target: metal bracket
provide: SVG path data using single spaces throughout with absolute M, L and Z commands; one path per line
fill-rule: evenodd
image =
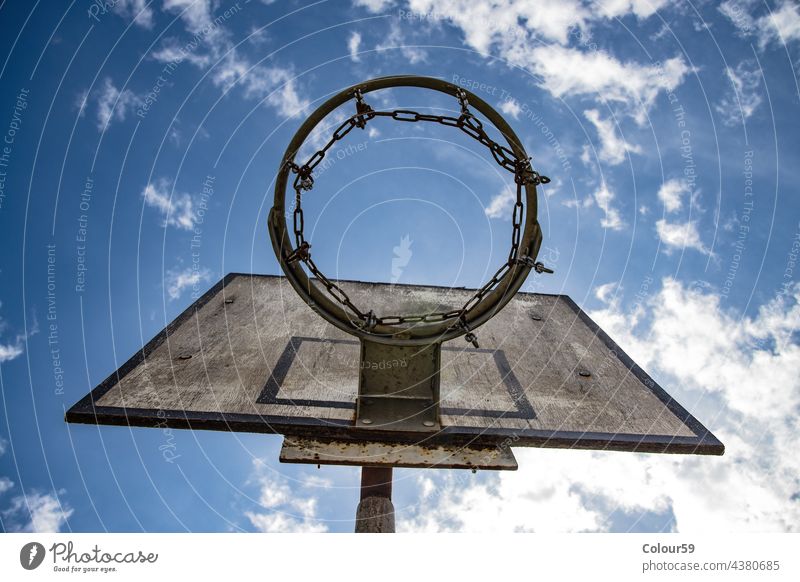
M 541 262 L 537 262 L 529 256 L 522 256 L 517 259 L 517 262 L 533 269 L 539 274 L 544 273 L 552 274 L 554 271 L 546 266 Z
M 299 260 L 303 261 L 307 261 L 310 256 L 310 245 L 307 241 L 303 241 L 303 243 L 297 248 L 286 256 L 285 261 L 289 264 Z
M 366 126 L 367 121 L 370 113 L 374 111 L 372 107 L 364 101 L 362 92 L 360 88 L 354 90 L 354 96 L 356 100 L 356 109 L 358 116 L 355 120 L 355 125 L 363 130 Z
M 397 346 L 362 340 L 360 361 L 359 386 L 355 424 L 357 428 L 380 431 L 433 432 L 441 429 L 439 415 L 440 398 L 439 391 L 439 377 L 441 344 L 435 343 L 425 346 Z
M 456 96 L 458 100 L 460 107 L 462 115 L 470 115 L 468 107 L 469 104 L 467 95 L 465 91 L 460 88 L 456 88 Z

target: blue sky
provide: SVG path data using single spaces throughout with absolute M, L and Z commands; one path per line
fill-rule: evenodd
M 359 478 L 356 469 L 282 466 L 276 461 L 281 437 L 65 425 L 62 414 L 227 272 L 280 273 L 265 229 L 275 174 L 287 143 L 304 117 L 333 93 L 370 77 L 416 73 L 463 84 L 502 111 L 551 185 L 540 189 L 541 256 L 557 273 L 528 280 L 526 290 L 570 294 L 623 347 L 728 445 L 725 458 L 707 459 L 535 450 L 518 451 L 521 471 L 501 475 L 397 470 L 395 497 L 399 529 L 477 531 L 790 531 L 800 527 L 800 462 L 794 448 L 800 429 L 797 257 L 800 245 L 798 73 L 800 12 L 794 1 L 675 2 L 636 0 L 518 2 L 441 0 L 274 1 L 134 0 L 49 4 L 7 0 L 0 4 L 0 221 L 4 251 L 0 260 L 0 527 L 6 531 L 351 531 Z M 306 205 L 318 264 L 339 278 L 447 285 L 480 285 L 507 254 L 513 182 L 476 143 L 445 128 L 376 120 L 326 167 Z M 375 106 L 455 110 L 451 100 L 418 90 L 394 90 L 371 99 Z

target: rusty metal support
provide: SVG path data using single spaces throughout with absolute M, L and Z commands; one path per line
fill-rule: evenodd
M 488 470 L 517 470 L 518 465 L 511 449 L 505 443 L 491 444 L 451 444 L 415 443 L 414 440 L 428 440 L 425 434 L 408 433 L 396 435 L 404 440 L 389 441 L 384 433 L 369 440 L 336 440 L 298 436 L 285 436 L 279 457 L 280 462 L 319 465 L 367 466 L 371 467 Z
M 395 520 L 393 504 L 391 500 L 393 468 L 363 466 L 361 476 L 361 490 L 360 501 L 356 512 L 355 533 L 395 533 Z

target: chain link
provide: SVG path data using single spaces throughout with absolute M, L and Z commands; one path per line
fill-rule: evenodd
M 304 165 L 298 166 L 293 159 L 286 160 L 285 165 L 294 174 L 295 206 L 293 216 L 293 227 L 296 248 L 284 257 L 287 262 L 302 261 L 335 300 L 356 315 L 355 323 L 370 331 L 377 325 L 389 326 L 422 323 L 436 323 L 454 319 L 449 329 L 465 329 L 471 337 L 468 341 L 478 344 L 466 323 L 468 314 L 495 288 L 511 269 L 517 265 L 532 267 L 538 272 L 552 272 L 539 263 L 534 266 L 527 256 L 519 257 L 519 248 L 522 232 L 524 186 L 529 183 L 536 185 L 549 183 L 550 179 L 532 169 L 529 158 L 519 160 L 512 150 L 491 139 L 484 129 L 482 122 L 469 111 L 466 93 L 459 89 L 456 94 L 461 110 L 460 117 L 424 114 L 409 110 L 375 111 L 364 101 L 361 89 L 356 89 L 353 95 L 356 101 L 356 114 L 348 118 L 335 130 L 327 143 L 310 157 Z M 336 142 L 340 141 L 356 127 L 365 129 L 367 122 L 377 117 L 386 117 L 405 122 L 429 122 L 457 128 L 489 149 L 496 162 L 506 170 L 513 173 L 516 186 L 516 197 L 512 218 L 512 243 L 507 262 L 502 265 L 490 280 L 482 287 L 459 309 L 443 312 L 409 315 L 376 316 L 372 311 L 365 313 L 357 308 L 343 289 L 324 275 L 311 258 L 310 245 L 304 238 L 304 220 L 302 206 L 302 192 L 313 189 L 314 180 L 312 173 Z

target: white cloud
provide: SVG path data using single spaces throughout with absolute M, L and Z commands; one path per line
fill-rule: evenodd
M 726 0 L 719 5 L 718 10 L 731 21 L 741 36 L 748 36 L 754 31 L 755 23 L 754 19 L 750 11 L 753 4 L 753 0 Z
M 755 60 L 743 60 L 735 69 L 727 68 L 726 74 L 730 83 L 730 88 L 727 94 L 714 107 L 722 116 L 723 123 L 730 126 L 736 125 L 750 118 L 755 112 L 763 100 L 760 91 L 762 73 Z
M 8 478 L 3 476 L 4 477 L 0 477 L 0 495 L 4 494 L 7 491 L 14 487 L 14 483 Z
M 506 0 L 490 0 L 479 2 L 468 0 L 409 0 L 409 7 L 412 12 L 435 15 L 437 19 L 444 18 L 462 30 L 466 43 L 481 52 L 488 53 L 493 45 L 500 48 L 501 52 L 536 39 L 566 44 L 571 28 L 584 29 L 591 14 L 579 0 L 541 0 L 537 2 L 513 2 Z
M 540 84 L 557 97 L 591 97 L 600 102 L 607 100 L 623 105 L 626 113 L 634 116 L 638 123 L 645 124 L 647 112 L 660 92 L 676 88 L 691 70 L 680 56 L 662 60 L 662 66 L 621 61 L 604 51 L 586 51 L 566 46 L 576 38 L 584 41 L 590 38 L 589 31 L 592 23 L 612 17 L 622 17 L 629 13 L 643 19 L 652 14 L 654 9 L 663 5 L 663 1 L 606 2 L 596 6 L 577 1 L 511 2 L 507 0 L 476 2 L 469 0 L 410 0 L 409 6 L 412 11 L 435 16 L 433 22 L 448 22 L 462 31 L 465 43 L 481 53 L 506 59 L 510 64 L 525 68 L 541 78 Z
M 599 156 L 601 160 L 605 161 L 612 165 L 618 165 L 624 161 L 628 152 L 641 153 L 641 148 L 636 145 L 632 145 L 622 138 L 618 136 L 617 128 L 614 123 L 609 119 L 602 119 L 598 110 L 593 109 L 584 111 L 584 116 L 595 126 L 601 145 Z
M 794 0 L 784 0 L 776 10 L 772 11 L 768 5 L 759 17 L 755 13 L 764 6 L 754 0 L 727 0 L 720 5 L 719 11 L 730 20 L 741 36 L 746 37 L 756 36 L 760 50 L 763 50 L 772 43 L 781 46 L 800 39 L 800 9 Z
M 211 0 L 164 0 L 163 7 L 165 11 L 170 11 L 179 15 L 184 22 L 186 29 L 193 34 L 197 34 L 212 27 L 212 4 Z
M 302 114 L 308 109 L 310 102 L 300 96 L 293 75 L 288 69 L 259 65 L 252 65 L 232 50 L 221 63 L 213 71 L 212 80 L 214 84 L 228 90 L 236 84 L 244 90 L 244 98 L 258 99 L 275 108 L 281 116 L 289 118 Z
M 384 41 L 376 45 L 375 49 L 380 52 L 388 51 L 393 52 L 399 51 L 402 56 L 411 65 L 426 61 L 427 57 L 427 53 L 422 49 L 407 43 L 400 26 L 393 20 L 390 25 L 389 31 Z
M 611 302 L 612 300 L 617 301 L 616 298 L 619 292 L 620 287 L 619 282 L 609 282 L 595 287 L 594 294 L 597 299 L 605 303 Z
M 74 105 L 78 112 L 78 117 L 83 117 L 85 114 L 86 108 L 88 104 L 90 95 L 88 90 L 84 90 L 75 97 Z
M 250 26 L 247 35 L 247 41 L 254 46 L 261 46 L 270 41 L 270 37 L 266 29 L 261 27 L 259 23 L 255 23 Z
M 492 198 L 489 203 L 484 209 L 485 214 L 490 218 L 503 218 L 507 220 L 511 220 L 511 211 L 516 201 L 516 192 L 509 187 L 506 187 L 499 193 Z
M 183 270 L 172 270 L 167 272 L 165 282 L 167 292 L 171 301 L 181 297 L 185 290 L 196 286 L 200 283 L 210 281 L 211 277 L 211 272 L 206 268 L 197 268 L 190 267 Z
M 0 437 L 0 455 L 1 457 L 5 453 L 7 449 L 8 441 L 2 437 Z
M 115 13 L 124 18 L 133 18 L 136 24 L 146 29 L 151 29 L 153 25 L 153 12 L 150 6 L 148 6 L 149 0 L 118 0 L 112 5 L 112 9 Z
M 222 16 L 215 18 L 213 12 L 215 5 L 209 0 L 167 0 L 164 5 L 165 9 L 180 15 L 188 32 L 194 35 L 191 41 L 183 45 L 175 39 L 167 39 L 161 47 L 151 55 L 160 62 L 186 61 L 199 68 L 204 68 L 214 61 L 218 61 L 210 75 L 212 83 L 226 91 L 236 86 L 243 89 L 245 98 L 262 100 L 265 104 L 275 109 L 280 116 L 290 118 L 306 112 L 311 102 L 302 96 L 290 67 L 252 63 L 235 49 L 223 24 Z M 200 50 L 201 46 L 207 47 L 207 53 Z
M 187 194 L 177 194 L 170 191 L 170 182 L 162 178 L 153 183 L 149 183 L 142 192 L 145 204 L 156 209 L 163 215 L 163 226 L 174 226 L 180 229 L 192 230 L 196 218 L 192 198 Z
M 288 70 L 279 68 L 267 68 L 261 72 L 268 77 L 275 85 L 266 96 L 266 102 L 276 109 L 281 116 L 289 118 L 297 116 L 306 112 L 310 104 L 310 101 L 300 96 L 296 82 Z
M 604 213 L 604 217 L 601 221 L 601 227 L 614 230 L 622 230 L 624 224 L 618 210 L 611 205 L 616 196 L 608 187 L 606 183 L 602 183 L 600 187 L 595 191 L 593 197 L 598 206 Z
M 12 498 L 10 506 L 2 512 L 5 520 L 10 526 L 11 531 L 39 533 L 51 533 L 60 531 L 74 511 L 70 506 L 62 502 L 54 495 L 34 492 L 24 496 L 19 496 Z M 66 492 L 61 490 L 58 495 L 62 495 Z
M 259 504 L 268 512 L 264 513 L 246 511 L 245 515 L 255 529 L 261 532 L 278 533 L 314 533 L 325 532 L 329 529 L 317 516 L 317 500 L 314 496 L 304 497 L 296 490 L 292 490 L 284 479 L 271 473 L 262 460 L 255 459 L 253 463 L 254 471 L 251 479 L 260 487 Z M 314 487 L 324 486 L 320 481 L 309 484 Z
M 462 30 L 467 44 L 486 54 L 495 46 L 503 57 L 518 56 L 525 51 L 524 46 L 543 42 L 547 44 L 555 42 L 566 46 L 574 37 L 586 42 L 590 36 L 590 27 L 594 22 L 633 15 L 640 19 L 646 19 L 667 4 L 667 0 L 599 0 L 584 2 L 577 0 L 539 0 L 535 2 L 516 2 L 508 0 L 486 0 L 482 2 L 471 0 L 409 0 L 409 7 L 412 12 L 434 16 L 436 20 L 447 20 Z
M 563 180 L 559 177 L 552 178 L 550 183 L 541 185 L 536 188 L 541 190 L 539 191 L 544 193 L 547 198 L 549 198 L 559 193 L 564 185 Z
M 194 50 L 190 50 L 185 46 L 180 45 L 175 39 L 167 39 L 158 50 L 155 51 L 150 55 L 156 60 L 163 63 L 174 63 L 179 64 L 185 61 L 199 68 L 205 68 L 211 61 L 211 56 L 207 54 Z
M 18 357 L 24 353 L 24 343 L 26 339 L 38 333 L 38 323 L 34 315 L 33 320 L 27 333 L 18 333 L 13 341 L 7 341 L 4 343 L 0 343 L 0 363 L 10 361 Z M 7 328 L 6 322 L 0 317 L 0 334 Z M 0 455 L 5 450 L 4 446 L 4 442 L 0 437 Z
M 353 6 L 362 7 L 373 13 L 382 13 L 388 8 L 394 5 L 394 0 L 353 0 Z
M 686 182 L 681 179 L 670 179 L 662 184 L 657 193 L 658 197 L 664 205 L 665 210 L 669 213 L 679 211 L 682 207 L 682 202 L 683 196 L 689 193 Z
M 504 113 L 511 116 L 515 119 L 518 119 L 522 109 L 518 102 L 512 98 L 509 98 L 499 104 L 499 109 Z
M 800 363 L 800 347 L 792 337 L 800 325 L 800 285 L 796 284 L 761 307 L 754 317 L 740 317 L 723 309 L 718 295 L 691 288 L 671 279 L 664 279 L 662 291 L 648 303 L 652 320 L 648 330 L 636 335 L 629 332 L 637 326 L 625 318 L 605 320 L 607 312 L 603 311 L 590 314 L 642 365 L 663 370 L 689 389 L 695 388 L 721 397 L 728 411 L 742 416 L 729 418 L 728 431 L 740 426 L 745 432 L 763 433 L 765 447 L 772 431 L 794 430 L 795 437 L 799 428 L 797 418 L 787 423 L 780 421 L 795 412 L 800 404 L 800 377 L 795 373 Z M 800 457 L 792 459 L 796 467 L 800 468 Z
M 360 58 L 358 54 L 362 38 L 358 32 L 352 32 L 348 40 L 348 48 L 351 60 L 354 62 L 359 62 Z
M 304 487 L 311 488 L 315 488 L 328 489 L 334 486 L 334 482 L 332 479 L 320 476 L 315 474 L 312 474 L 305 477 L 302 483 Z
M 658 236 L 662 244 L 666 245 L 665 252 L 669 254 L 676 249 L 694 249 L 704 254 L 711 254 L 702 242 L 697 226 L 697 222 L 691 220 L 684 223 L 671 223 L 664 219 L 661 219 L 656 222 L 656 228 Z
M 632 62 L 622 62 L 602 51 L 588 53 L 555 45 L 533 47 L 529 65 L 533 72 L 542 77 L 541 85 L 556 97 L 591 96 L 599 100 L 620 103 L 640 123 L 646 122 L 646 114 L 660 92 L 675 89 L 691 70 L 679 56 L 665 60 L 661 67 L 654 65 L 643 65 Z
M 594 204 L 594 197 L 588 196 L 581 200 L 574 198 L 563 200 L 561 204 L 569 208 L 573 208 L 584 209 L 592 207 Z
M 398 527 L 406 531 L 606 531 L 612 528 L 612 512 L 618 518 L 615 527 L 623 531 L 642 518 L 669 520 L 674 515 L 674 529 L 683 533 L 776 531 L 796 531 L 800 518 L 800 505 L 795 501 L 800 487 L 800 458 L 795 453 L 800 421 L 796 412 L 800 403 L 800 347 L 789 339 L 800 324 L 800 285 L 762 307 L 755 316 L 743 318 L 722 308 L 718 295 L 694 289 L 667 278 L 659 289 L 631 311 L 622 311 L 617 303 L 589 313 L 639 364 L 656 376 L 673 396 L 691 409 L 706 411 L 700 416 L 727 446 L 724 457 L 641 454 L 515 448 L 520 470 L 490 475 L 488 483 L 475 482 L 468 474 L 421 475 L 418 487 L 427 494 L 407 519 L 398 519 Z
M 168 136 L 170 141 L 177 147 L 180 145 L 182 135 L 179 129 L 175 125 L 171 125 Z M 177 118 L 176 121 L 177 123 Z
M 592 147 L 588 144 L 584 144 L 582 150 L 581 156 L 580 158 L 584 165 L 588 166 L 592 164 Z
M 594 0 L 591 4 L 599 14 L 606 18 L 617 18 L 622 17 L 628 14 L 632 14 L 641 19 L 645 19 L 651 16 L 658 10 L 666 6 L 669 0 Z
M 215 21 L 213 14 L 214 7 L 210 0 L 165 0 L 163 9 L 178 16 L 184 24 L 186 31 L 192 35 L 190 39 L 182 42 L 172 38 L 167 38 L 162 49 L 153 54 L 155 59 L 166 62 L 188 60 L 198 67 L 204 67 L 212 58 L 216 60 L 231 47 L 225 28 L 221 25 L 225 22 L 224 18 Z M 207 48 L 210 54 L 206 55 L 199 50 L 203 46 Z
M 327 531 L 327 526 L 297 519 L 280 513 L 274 513 L 266 514 L 260 513 L 246 512 L 245 514 L 252 525 L 257 531 L 267 533 L 322 533 Z
M 17 343 L 9 344 L 0 344 L 0 363 L 6 362 L 14 359 L 19 356 L 23 353 L 22 345 L 20 341 L 15 342 Z
M 800 40 L 800 8 L 796 2 L 791 0 L 785 0 L 778 10 L 763 16 L 757 21 L 756 29 L 760 31 L 759 38 L 759 42 L 762 47 L 766 46 L 769 42 L 773 41 L 782 45 L 794 41 Z
M 481 52 L 487 53 L 495 46 L 503 57 L 521 52 L 526 44 L 555 42 L 566 46 L 574 37 L 586 42 L 590 37 L 590 26 L 596 22 L 633 15 L 640 19 L 645 19 L 667 4 L 667 0 L 541 0 L 534 2 L 517 2 L 509 0 L 486 0 L 478 3 L 473 0 L 409 0 L 409 7 L 412 13 L 430 15 L 434 21 L 447 21 L 460 28 L 464 35 L 466 43 Z
M 140 102 L 140 98 L 131 91 L 127 89 L 120 91 L 113 83 L 111 79 L 107 77 L 104 80 L 99 90 L 95 91 L 93 96 L 97 106 L 96 118 L 98 130 L 102 131 L 111 125 L 112 121 L 124 121 L 128 113 L 133 111 Z

